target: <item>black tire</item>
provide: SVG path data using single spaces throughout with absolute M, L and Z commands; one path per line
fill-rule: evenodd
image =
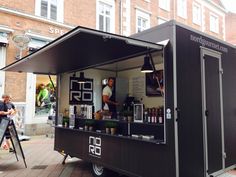
M 107 169 L 102 166 L 92 163 L 92 167 L 91 171 L 93 176 L 96 177 L 111 177 L 110 174 L 111 176 L 111 171 Z

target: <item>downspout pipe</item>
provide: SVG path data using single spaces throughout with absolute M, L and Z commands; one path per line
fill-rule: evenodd
M 119 3 L 119 34 L 122 35 L 122 12 L 123 14 L 122 9 L 122 0 L 120 0 Z

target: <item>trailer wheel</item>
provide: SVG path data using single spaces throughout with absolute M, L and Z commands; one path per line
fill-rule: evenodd
M 108 174 L 109 176 L 110 172 L 109 170 L 104 168 L 104 167 L 93 163 L 92 166 L 92 173 L 94 177 L 109 177 Z

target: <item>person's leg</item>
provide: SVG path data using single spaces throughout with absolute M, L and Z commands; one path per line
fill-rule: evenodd
M 8 148 L 6 137 L 4 143 L 3 141 L 3 146 L 2 146 L 4 150 L 9 150 L 9 146 Z
M 5 143 L 7 147 L 6 149 L 8 150 L 10 147 L 10 142 L 9 141 L 10 137 L 10 133 L 8 129 L 8 127 L 5 133 L 5 140 L 6 138 Z
M 10 142 L 9 138 L 6 138 L 6 144 L 9 149 L 10 147 Z
M 10 137 L 10 133 L 8 128 L 5 133 L 6 141 L 5 140 L 7 147 L 6 151 L 7 150 L 9 149 L 9 152 L 13 152 L 15 151 L 11 148 Z
M 9 138 L 6 138 L 6 143 L 8 147 L 9 151 L 10 152 L 14 152 L 14 150 L 11 146 L 10 140 L 10 136 Z

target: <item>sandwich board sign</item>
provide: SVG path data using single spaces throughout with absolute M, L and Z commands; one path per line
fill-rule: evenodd
M 21 156 L 24 162 L 26 169 L 27 167 L 24 154 L 19 139 L 14 122 L 14 121 L 9 119 L 3 118 L 2 119 L 0 125 L 0 144 L 1 146 L 7 129 L 7 128 L 9 129 L 10 137 L 10 138 L 14 151 L 17 161 L 18 161 L 18 156 Z

